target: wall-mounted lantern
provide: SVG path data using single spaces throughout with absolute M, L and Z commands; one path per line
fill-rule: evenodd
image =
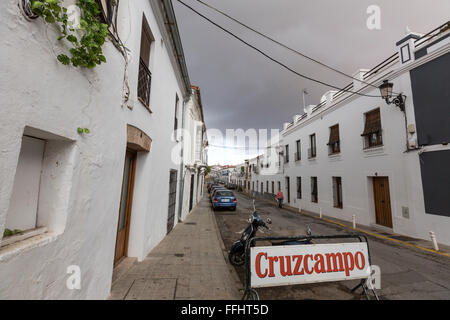
M 393 104 L 398 107 L 403 111 L 405 111 L 405 104 L 406 96 L 399 94 L 391 100 L 392 96 L 393 83 L 388 82 L 388 80 L 384 80 L 382 84 L 379 87 L 382 98 L 385 99 L 385 100 L 388 105 Z

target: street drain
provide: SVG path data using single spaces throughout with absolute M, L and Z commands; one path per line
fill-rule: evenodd
M 187 222 L 184 224 L 189 225 L 197 225 L 197 223 L 195 222 Z
M 175 254 L 174 255 L 174 256 L 179 257 L 184 257 L 184 254 L 182 253 L 177 253 Z

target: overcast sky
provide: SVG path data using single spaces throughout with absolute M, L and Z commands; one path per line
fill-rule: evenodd
M 256 29 L 299 51 L 349 74 L 353 74 L 357 69 L 373 67 L 396 51 L 395 43 L 405 35 L 406 27 L 415 32 L 426 33 L 447 21 L 450 16 L 450 0 L 444 0 L 300 0 L 204 0 L 204 1 Z M 173 0 L 174 7 L 181 36 L 191 83 L 200 87 L 207 129 L 216 128 L 225 133 L 225 129 L 281 129 L 284 122 L 290 122 L 295 114 L 303 113 L 301 89 L 308 89 L 307 104 L 318 104 L 322 95 L 331 88 L 297 77 L 203 19 L 179 3 Z M 279 47 L 218 14 L 194 0 L 182 0 L 214 21 L 301 73 L 341 87 L 346 86 L 351 80 Z M 255 151 L 251 150 L 246 154 L 243 150 L 209 147 L 209 164 L 236 163 L 254 155 Z M 378 5 L 381 9 L 381 30 L 368 30 L 366 23 L 369 16 L 366 12 L 370 5 Z

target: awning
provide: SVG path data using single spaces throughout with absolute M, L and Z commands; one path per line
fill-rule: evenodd
M 337 142 L 339 142 L 339 126 L 338 124 L 331 127 L 330 128 L 330 135 L 328 145 L 331 145 Z
M 380 109 L 378 107 L 378 109 L 371 111 L 367 113 L 366 114 L 365 126 L 364 131 L 360 136 L 364 136 L 379 132 L 381 131 Z

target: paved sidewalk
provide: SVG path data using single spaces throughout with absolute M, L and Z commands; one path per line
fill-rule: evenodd
M 232 266 L 227 262 L 222 240 L 209 202 L 205 196 L 184 222 L 178 223 L 175 227 L 151 252 L 144 261 L 138 263 L 130 259 L 120 264 L 118 268 L 127 269 L 120 271 L 120 276 L 114 276 L 110 299 L 193 299 L 197 300 L 208 299 L 218 300 L 227 299 L 240 299 L 243 293 L 239 291 L 242 286 Z

